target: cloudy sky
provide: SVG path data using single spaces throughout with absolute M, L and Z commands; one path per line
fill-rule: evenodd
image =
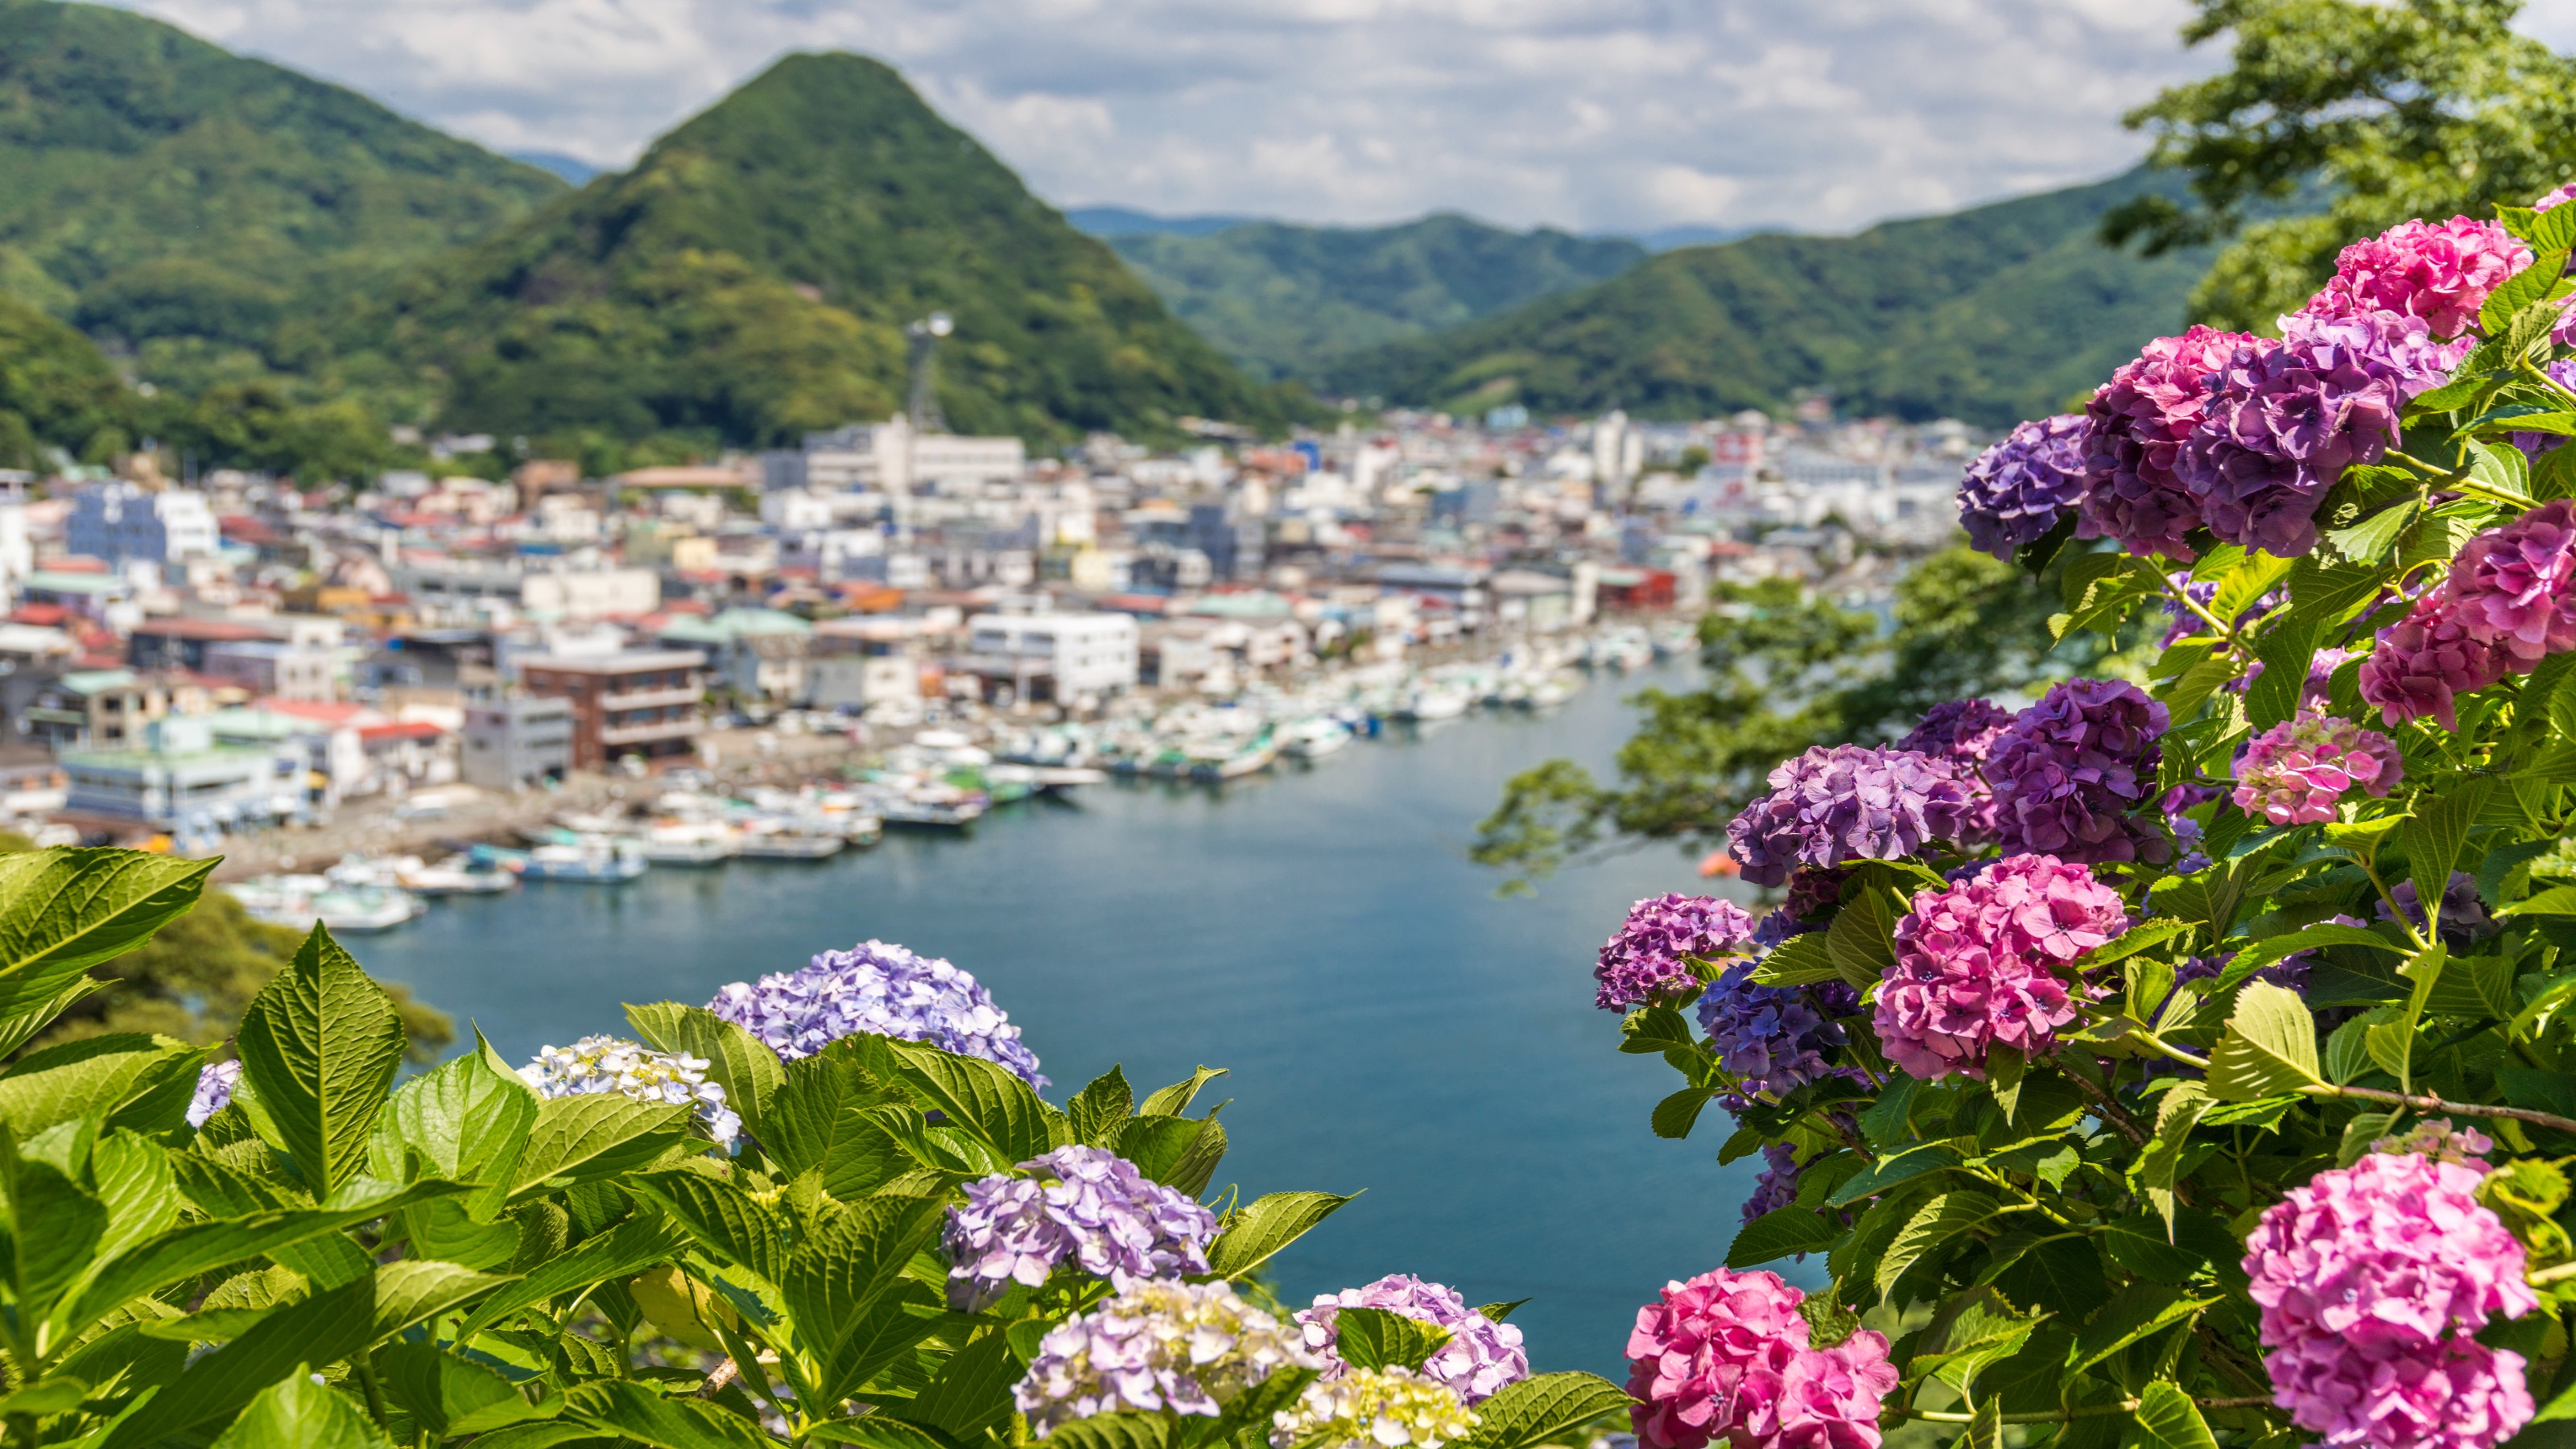
M 407 113 L 504 151 L 548 150 L 614 166 L 790 49 L 847 48 L 885 57 L 1055 203 L 1350 223 L 1392 221 L 1449 208 L 1510 224 L 1627 231 L 1690 224 L 1836 230 L 2112 174 L 2143 149 L 2117 117 L 2165 84 L 2208 71 L 2224 56 L 2179 47 L 2184 0 L 122 0 L 209 38 L 358 88 Z M 2576 42 L 2576 0 L 2540 0 L 2533 29 Z

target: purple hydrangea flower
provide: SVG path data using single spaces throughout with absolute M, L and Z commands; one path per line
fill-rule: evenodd
M 1315 1296 L 1312 1307 L 1295 1313 L 1307 1350 L 1331 1358 L 1332 1365 L 1323 1376 L 1327 1381 L 1340 1377 L 1348 1367 L 1333 1355 L 1338 1341 L 1337 1316 L 1343 1308 L 1379 1308 L 1450 1332 L 1449 1340 L 1422 1365 L 1423 1377 L 1454 1390 L 1462 1402 L 1472 1405 L 1529 1376 L 1530 1368 L 1518 1326 L 1493 1321 L 1468 1306 L 1456 1289 L 1399 1273 L 1384 1277 L 1364 1287 Z
M 746 1028 L 789 1061 L 800 1059 L 843 1037 L 864 1033 L 927 1043 L 950 1052 L 995 1062 L 1042 1090 L 1050 1081 L 990 994 L 972 975 L 943 959 L 923 957 L 901 946 L 871 939 L 847 951 L 825 951 L 799 971 L 764 975 L 755 983 L 734 982 L 721 988 L 707 1009 Z
M 1896 743 L 1899 749 L 1982 764 L 1994 743 L 2015 718 L 2015 714 L 1982 698 L 1944 702 L 1923 713 L 1916 728 Z
M 2078 538 L 2112 538 L 2134 556 L 2164 555 L 2188 562 L 2195 553 L 2183 540 L 2200 522 L 2200 508 L 2176 471 L 2178 454 L 2199 425 L 2217 374 L 2238 347 L 2254 341 L 2250 334 L 2230 333 L 2195 325 L 2180 336 L 2150 341 L 2139 358 L 2116 369 L 2088 403 L 2090 486 L 2079 511 Z
M 1803 988 L 1770 986 L 1754 982 L 1749 962 L 1722 973 L 1698 999 L 1696 1014 L 1722 1064 L 1749 1092 L 1785 1095 L 1801 1086 L 1838 1072 L 1825 1058 L 1845 1043 L 1844 1029 L 1827 1017 L 1823 1004 Z M 1834 983 L 1857 1009 L 1856 994 L 1846 985 Z
M 2448 948 L 2458 951 L 2500 930 L 2478 894 L 2474 877 L 2466 872 L 2454 872 L 2442 893 L 2437 936 Z M 2410 879 L 2393 886 L 2389 894 L 2410 923 L 2420 932 L 2426 924 L 2417 885 Z M 2396 920 L 2387 899 L 2374 903 L 2375 917 L 2384 923 Z
M 2380 710 L 2385 723 L 2393 725 L 2409 719 L 2434 717 L 2447 729 L 2457 730 L 2456 696 L 2492 686 L 2510 672 L 2510 654 L 2473 632 L 2445 590 L 2437 589 L 2417 600 L 2398 623 L 2377 630 L 2373 649 L 2358 673 L 2361 699 Z
M 1143 1282 L 1209 1272 L 1204 1250 L 1218 1228 L 1214 1213 L 1182 1192 L 1146 1178 L 1133 1164 L 1104 1149 L 1076 1143 L 1018 1165 L 1024 1176 L 996 1175 L 965 1185 L 965 1203 L 949 1208 L 941 1246 L 950 1263 L 949 1298 L 959 1312 L 975 1312 L 1001 1298 L 1014 1281 L 1032 1287 L 1042 1285 L 1057 1266 L 1068 1261 L 1124 1292 Z
M 1752 946 L 1755 924 L 1742 907 L 1723 899 L 1668 894 L 1637 901 L 1619 931 L 1603 947 L 1596 966 L 1596 1004 L 1603 1009 L 1624 1012 L 1643 1005 L 1672 1003 L 1699 984 L 1686 958 L 1706 959 L 1740 953 Z
M 2510 670 L 2527 673 L 2544 657 L 2576 647 L 2576 502 L 2560 499 L 2545 504 L 2500 527 L 2479 534 L 2464 545 L 2451 565 L 2444 589 L 2451 613 L 2469 636 L 2494 646 Z
M 1913 854 L 1930 841 L 1966 839 L 1974 831 L 1975 803 L 1957 765 L 1950 760 L 1901 749 L 1843 745 L 1816 747 L 1770 771 L 1771 792 L 1751 803 L 1728 827 L 1731 851 L 1748 883 L 1782 885 L 1794 865 L 1833 866 L 1851 859 L 1893 859 Z
M 1291 1367 L 1322 1368 L 1324 1363 L 1305 1349 L 1296 1332 L 1242 1300 L 1227 1281 L 1202 1283 L 1146 1282 L 1047 1331 L 1014 1393 L 1015 1406 L 1028 1417 L 1032 1437 L 1042 1439 L 1063 1424 L 1110 1412 L 1167 1413 L 1217 1417 L 1227 1404 L 1274 1373 Z
M 2166 708 L 2126 681 L 2078 679 L 2058 683 L 2020 716 L 1990 752 L 1986 773 L 1997 798 L 1997 833 L 2006 854 L 2041 853 L 2081 863 L 2139 860 L 2162 863 L 2172 850 L 2164 835 L 2132 815 L 2153 793 L 2168 716 Z
M 241 1075 L 242 1065 L 237 1059 L 202 1065 L 185 1119 L 191 1128 L 200 1128 L 215 1114 L 229 1104 Z
M 2017 547 L 2037 541 L 2079 504 L 2087 488 L 2088 419 L 2081 415 L 2062 415 L 2023 423 L 1968 465 L 1958 490 L 1959 515 L 1974 547 L 1998 558 L 2009 559 Z
M 1803 1170 L 1793 1149 L 1786 1143 L 1770 1143 L 1763 1146 L 1762 1153 L 1766 1166 L 1752 1191 L 1741 1206 L 1739 1219 L 1746 1224 L 1768 1213 L 1794 1204 Z
M 2285 557 L 2310 552 L 2318 541 L 2312 517 L 2318 502 L 2349 464 L 2375 462 L 2399 436 L 2399 415 L 2409 397 L 2444 380 L 2452 360 L 2419 318 L 2381 312 L 2348 318 L 2291 316 L 2281 339 L 2254 339 L 2239 345 L 2227 361 L 2195 431 L 2177 456 L 2176 472 L 2198 505 L 2201 519 L 2219 539 Z

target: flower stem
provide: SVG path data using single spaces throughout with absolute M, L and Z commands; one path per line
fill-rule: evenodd
M 2576 1120 L 2543 1112 L 2507 1106 L 2456 1102 L 2429 1095 L 2411 1095 L 2379 1089 L 2319 1084 L 2302 1089 L 2307 1096 L 2341 1097 L 2415 1109 L 2426 1113 L 2512 1119 L 2576 1135 Z
M 2001 1414 L 1998 1421 L 2007 1424 L 2057 1423 L 2069 1420 L 2135 1412 L 2142 1405 L 2139 1399 L 2127 1398 L 2111 1403 L 2081 1406 L 2061 1410 Z M 1967 1424 L 1976 1422 L 1974 1413 L 1914 1409 L 1909 1407 L 1892 1411 L 1902 1416 L 1934 1423 Z M 2226 1409 L 2272 1406 L 2273 1400 L 2267 1397 L 2196 1398 L 2192 1401 L 2203 1409 Z

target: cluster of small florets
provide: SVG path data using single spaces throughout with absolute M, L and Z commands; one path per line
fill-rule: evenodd
M 2478 1345 L 2473 1336 L 2494 1317 L 2517 1317 L 2538 1305 L 2524 1279 L 2525 1251 L 2494 1213 L 2476 1200 L 2481 1169 L 2410 1153 L 2369 1153 L 2348 1168 L 2326 1171 L 2263 1213 L 2244 1258 L 2278 1405 L 2334 1449 L 2485 1449 L 2512 1436 L 2534 1413 L 2519 1354 Z
M 2014 719 L 2014 714 L 1981 698 L 1938 704 L 1924 714 L 1915 729 L 1896 743 L 1898 748 L 1950 761 L 1970 799 L 1969 838 L 1981 841 L 1993 838 L 1995 827 L 1995 798 L 1982 773 L 1991 749 Z
M 1789 1144 L 1776 1142 L 1763 1145 L 1762 1152 L 1765 1168 L 1740 1207 L 1740 1221 L 1747 1224 L 1768 1213 L 1794 1204 L 1803 1172 L 1795 1151 Z
M 1396 1364 L 1379 1369 L 1352 1370 L 1308 1384 L 1296 1405 L 1274 1414 L 1270 1443 L 1277 1449 L 1310 1444 L 1317 1449 L 1430 1449 L 1465 1438 L 1476 1429 L 1479 1419 L 1447 1385 Z
M 2455 1128 L 2448 1118 L 2435 1118 L 2418 1123 L 2405 1134 L 2381 1137 L 2371 1143 L 2372 1152 L 2418 1155 L 2434 1161 L 2473 1167 L 2482 1171 L 2486 1168 L 2485 1157 L 2494 1150 L 2494 1140 L 2473 1128 Z
M 2199 427 L 2217 375 L 2239 347 L 2255 340 L 2250 334 L 2230 333 L 2196 325 L 2180 336 L 2150 341 L 2137 359 L 2118 368 L 2087 404 L 2089 484 L 2078 512 L 2078 538 L 2111 538 L 2132 554 L 2190 560 L 2195 555 L 2184 539 L 2199 523 L 2199 504 L 2175 470 L 2184 445 Z
M 1976 807 L 1960 766 L 1947 759 L 1896 748 L 1843 745 L 1815 747 L 1769 772 L 1770 792 L 1754 801 L 1728 825 L 1730 849 L 1748 883 L 1781 886 L 1794 866 L 1834 866 L 1851 859 L 1896 859 L 1916 853 L 1927 841 L 1964 839 L 1972 834 Z
M 1048 1084 L 1037 1059 L 976 977 L 943 959 L 923 957 L 899 945 L 870 939 L 848 951 L 825 951 L 797 972 L 765 974 L 755 983 L 734 982 L 720 989 L 708 1010 L 745 1027 L 789 1061 L 810 1055 L 837 1039 L 861 1033 L 928 1043 L 953 1053 L 997 1062 L 1041 1090 Z
M 2403 776 L 2403 763 L 2395 743 L 2384 735 L 2313 708 L 2303 708 L 2297 715 L 2255 736 L 2241 751 L 2236 762 L 2235 805 L 2280 826 L 2334 821 L 2341 798 L 2356 787 L 2374 797 L 2386 797 Z
M 1803 987 L 1770 986 L 1753 981 L 1750 962 L 1729 968 L 1700 996 L 1696 1016 L 1722 1066 L 1748 1092 L 1781 1095 L 1840 1071 L 1826 1059 L 1845 1044 L 1845 1030 L 1828 1016 L 1825 1005 Z M 1848 986 L 1840 986 L 1843 1000 L 1856 1001 Z
M 2429 716 L 2456 730 L 2455 697 L 2533 669 L 2544 657 L 2576 647 L 2576 504 L 2561 498 L 2470 540 L 2455 558 L 2442 585 L 2417 599 L 2401 622 L 2378 631 L 2374 649 L 2359 673 L 2362 698 L 2380 708 L 2387 723 Z
M 191 1128 L 198 1128 L 229 1104 L 240 1078 L 242 1067 L 238 1059 L 206 1064 L 201 1068 L 185 1119 Z
M 1919 892 L 1895 930 L 1895 958 L 1880 986 L 1873 1020 L 1886 1056 L 1910 1075 L 1926 1081 L 1957 1074 L 1983 1079 L 1987 1054 L 1998 1045 L 2035 1057 L 2053 1044 L 2055 1031 L 2076 1017 L 2063 967 L 2127 929 L 2128 918 L 2116 892 L 2094 880 L 2088 868 L 2044 855 L 2022 855 L 1993 862 L 1944 890 Z
M 1638 900 L 1618 931 L 1603 945 L 1595 968 L 1597 1006 L 1622 1013 L 1643 1005 L 1673 1004 L 1701 984 L 1687 962 L 1738 954 L 1752 947 L 1756 926 L 1744 908 L 1723 899 L 1670 894 Z
M 1958 490 L 1960 517 L 1974 547 L 1998 558 L 2009 559 L 2018 547 L 2038 541 L 2081 501 L 2087 484 L 2087 419 L 2081 415 L 2062 415 L 2023 423 L 1968 465 Z
M 1336 1355 L 1339 1311 L 1346 1308 L 1383 1309 L 1448 1332 L 1450 1336 L 1422 1365 L 1422 1377 L 1454 1394 L 1459 1402 L 1472 1405 L 1529 1376 L 1530 1368 L 1519 1327 L 1494 1320 L 1466 1305 L 1462 1296 L 1448 1286 L 1401 1274 L 1389 1275 L 1363 1287 L 1315 1296 L 1312 1307 L 1295 1313 L 1306 1349 L 1331 1359 L 1324 1377 L 1332 1381 L 1351 1371 Z
M 1229 1283 L 1217 1281 L 1202 1284 L 1144 1283 L 1058 1325 L 1044 1335 L 1013 1397 L 1035 1437 L 1043 1438 L 1062 1424 L 1114 1411 L 1216 1416 L 1239 1394 L 1285 1368 L 1321 1368 L 1294 1332 L 1240 1298 Z
M 973 1313 L 1001 1298 L 1014 1282 L 1033 1287 L 1043 1284 L 1058 1265 L 1068 1262 L 1124 1292 L 1144 1282 L 1209 1271 L 1204 1251 L 1218 1228 L 1214 1213 L 1182 1192 L 1145 1178 L 1132 1163 L 1105 1150 L 1076 1143 L 1018 1165 L 1023 1176 L 996 1175 L 965 1185 L 965 1203 L 949 1208 L 941 1247 L 950 1264 L 949 1295 L 953 1308 Z
M 2301 310 L 2322 317 L 2365 317 L 2377 312 L 2421 318 L 2435 337 L 2456 338 L 2474 323 L 2489 294 L 2533 260 L 2533 250 L 2498 223 L 2457 216 L 2446 222 L 2406 221 L 2377 236 L 2347 245 L 2338 256 L 2335 276 Z
M 741 1120 L 728 1106 L 724 1088 L 706 1077 L 709 1061 L 682 1053 L 661 1053 L 632 1041 L 599 1034 L 581 1038 L 565 1049 L 547 1045 L 534 1060 L 519 1069 L 519 1077 L 544 1098 L 615 1093 L 646 1103 L 693 1106 L 696 1116 L 719 1145 L 730 1146 L 738 1134 Z
M 2126 681 L 2079 679 L 2060 682 L 2020 715 L 1989 751 L 1984 775 L 1996 796 L 1996 831 L 2005 854 L 2047 853 L 2065 860 L 2092 863 L 2137 860 L 2160 863 L 2171 857 L 2170 845 L 2163 833 L 2132 814 L 2153 795 L 2168 716 L 2166 708 Z
M 1810 1348 L 1808 1325 L 1798 1309 L 1805 1295 L 1768 1272 L 1718 1269 L 1685 1282 L 1667 1283 L 1657 1302 L 1641 1308 L 1629 1341 L 1631 1421 L 1641 1442 L 1655 1449 L 1699 1449 L 1715 1440 L 1727 1440 L 1737 1449 L 1876 1449 L 1881 1440 L 1877 1425 L 1884 1398 L 1900 1381 L 1881 1335 L 1864 1329 L 1829 1349 Z

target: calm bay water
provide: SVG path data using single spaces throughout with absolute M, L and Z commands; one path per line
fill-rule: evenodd
M 1759 1161 L 1716 1165 L 1722 1118 L 1685 1144 L 1654 1139 L 1647 1112 L 1680 1082 L 1658 1059 L 1618 1055 L 1616 1019 L 1592 1007 L 1591 958 L 1635 897 L 1697 885 L 1686 860 L 1661 847 L 1559 875 L 1533 899 L 1497 900 L 1498 876 L 1465 860 L 1465 844 L 1509 773 L 1556 754 L 1602 769 L 1633 723 L 1623 684 L 1604 679 L 1546 718 L 1467 718 L 1414 738 L 1358 744 L 1317 766 L 1214 791 L 1146 786 L 1093 788 L 1073 804 L 1012 807 L 963 840 L 896 834 L 875 850 L 818 864 L 736 863 L 710 870 L 657 869 L 627 887 L 537 885 L 506 898 L 444 902 L 396 934 L 352 942 L 368 967 L 482 1029 L 512 1061 L 591 1031 L 625 1032 L 621 1002 L 706 1001 L 721 983 L 802 965 L 815 951 L 875 936 L 953 960 L 985 981 L 1041 1058 L 1057 1102 L 1115 1062 L 1142 1093 L 1205 1063 L 1232 1069 L 1201 1101 L 1223 1097 L 1233 1149 L 1217 1175 L 1250 1196 L 1281 1189 L 1367 1190 L 1278 1264 L 1289 1302 L 1400 1270 L 1455 1285 L 1471 1303 L 1532 1298 L 1518 1314 L 1536 1366 L 1618 1373 L 1633 1311 L 1665 1281 L 1718 1265 Z M 1679 669 L 1647 681 L 1679 687 Z

